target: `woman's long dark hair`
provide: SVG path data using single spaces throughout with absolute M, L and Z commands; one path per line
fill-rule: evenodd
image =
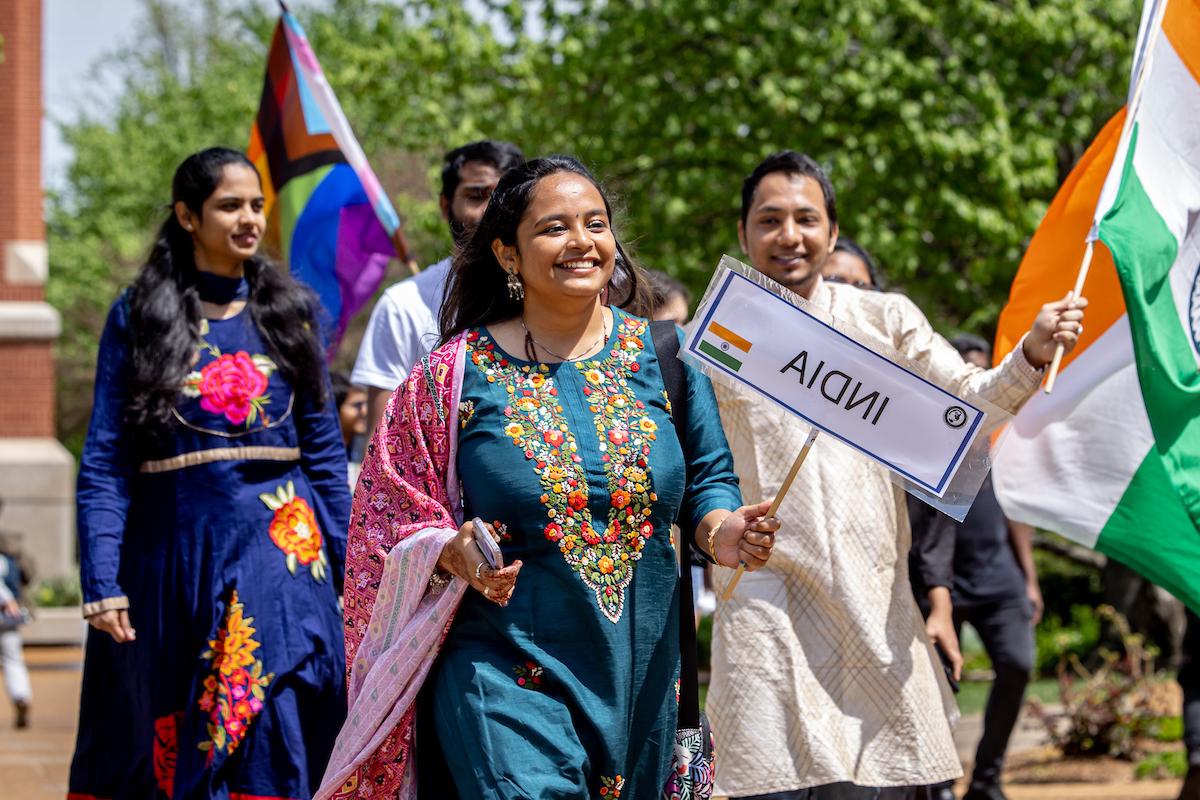
M 146 262 L 130 287 L 129 295 L 132 362 L 126 421 L 142 445 L 157 440 L 170 429 L 173 408 L 200 342 L 201 307 L 192 237 L 180 224 L 173 210 L 174 204 L 181 201 L 199 219 L 204 203 L 220 183 L 226 165 L 237 164 L 258 171 L 241 152 L 225 148 L 209 148 L 187 157 L 177 169 L 172 180 L 172 210 L 162 225 Z M 243 264 L 249 289 L 247 308 L 276 366 L 298 393 L 324 401 L 325 387 L 322 350 L 316 334 L 314 294 L 258 254 Z
M 465 330 L 516 317 L 522 313 L 522 301 L 511 299 L 507 291 L 506 274 L 493 253 L 492 242 L 497 239 L 507 246 L 516 246 L 518 228 L 536 186 L 545 177 L 564 172 L 580 175 L 593 184 L 604 201 L 606 214 L 612 219 L 612 209 L 605 190 L 582 163 L 570 156 L 554 155 L 529 161 L 506 172 L 499 181 L 480 223 L 470 238 L 455 254 L 439 319 L 442 344 Z M 616 239 L 615 269 L 609 284 L 609 303 L 644 317 L 649 311 L 647 284 L 641 268 L 630 258 L 620 241 Z

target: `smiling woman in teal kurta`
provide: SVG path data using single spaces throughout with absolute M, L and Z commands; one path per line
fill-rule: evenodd
M 764 518 L 768 503 L 743 507 L 709 379 L 685 367 L 687 409 L 673 419 L 649 322 L 612 306 L 638 307 L 640 277 L 609 227 L 609 207 L 593 177 L 574 159 L 553 157 L 533 161 L 504 175 L 478 229 L 454 263 L 440 322 L 446 342 L 419 365 L 395 396 L 369 448 L 356 498 L 347 575 L 348 650 L 355 665 L 351 685 L 373 687 L 351 712 L 352 737 L 379 741 L 367 719 L 381 690 L 371 666 L 386 663 L 401 688 L 431 653 L 415 652 L 387 661 L 391 641 L 430 641 L 429 626 L 407 609 L 431 608 L 440 592 L 465 592 L 422 689 L 415 748 L 420 798 L 639 798 L 660 796 L 673 763 L 680 668 L 678 554 L 679 545 L 696 548 L 725 566 L 761 567 L 769 557 L 778 520 Z M 384 789 L 408 798 L 412 707 L 382 707 L 399 723 L 373 752 L 337 772 L 338 799 Z M 489 570 L 474 539 L 473 516 L 482 519 L 499 544 L 506 566 Z M 460 481 L 463 514 L 449 526 Z M 413 624 L 411 638 L 386 634 Z M 672 542 L 674 521 L 683 533 Z
M 684 455 L 669 412 L 646 321 L 613 310 L 613 331 L 597 357 L 566 363 L 531 363 L 506 354 L 484 330 L 469 332 L 460 413 L 461 435 L 457 462 L 464 489 L 465 515 L 490 521 L 499 533 L 506 562 L 523 561 L 519 584 L 506 608 L 470 592 L 461 606 L 432 679 L 435 726 L 453 772 L 461 797 L 492 797 L 488 782 L 499 780 L 522 788 L 516 797 L 589 797 L 606 787 L 632 798 L 660 792 L 669 767 L 675 724 L 675 683 L 679 671 L 677 568 L 670 527 L 677 514 L 688 531 L 712 510 L 736 508 L 742 503 L 710 386 L 702 375 L 689 369 L 688 435 L 690 472 L 685 486 Z

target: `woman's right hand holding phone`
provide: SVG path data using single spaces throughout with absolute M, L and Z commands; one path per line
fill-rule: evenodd
M 444 546 L 438 561 L 438 568 L 466 581 L 487 599 L 501 606 L 506 606 L 513 593 L 517 576 L 523 564 L 518 560 L 500 569 L 491 569 L 474 539 L 474 529 L 471 521 L 467 521 L 460 527 L 457 535 Z M 493 527 L 488 523 L 487 527 L 489 535 L 495 535 Z

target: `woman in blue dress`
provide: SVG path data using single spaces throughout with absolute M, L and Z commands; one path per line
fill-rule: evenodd
M 192 155 L 175 171 L 172 208 L 145 266 L 110 311 L 100 345 L 92 417 L 81 462 L 77 497 L 84 612 L 89 624 L 78 737 L 69 782 L 71 798 L 309 798 L 317 785 L 345 711 L 342 630 L 339 608 L 349 507 L 345 453 L 332 403 L 311 293 L 256 254 L 265 224 L 261 182 L 253 165 L 237 151 L 215 148 Z
M 504 175 L 470 244 L 456 256 L 442 313 L 444 345 L 424 360 L 396 393 L 367 453 L 352 515 L 347 583 L 347 631 L 353 708 L 319 797 L 537 798 L 659 797 L 671 769 L 680 668 L 678 546 L 694 546 L 723 565 L 756 569 L 767 561 L 779 521 L 764 518 L 768 503 L 744 507 L 708 379 L 686 367 L 687 414 L 674 422 L 648 321 L 614 306 L 639 306 L 641 278 L 611 231 L 609 205 L 592 177 L 574 158 L 537 159 Z M 480 518 L 497 541 L 507 567 L 490 569 L 474 539 L 473 516 Z M 462 598 L 439 650 L 439 597 Z M 671 525 L 678 519 L 683 542 L 672 542 Z M 422 683 L 419 703 L 408 689 Z M 415 739 L 415 780 L 409 743 Z

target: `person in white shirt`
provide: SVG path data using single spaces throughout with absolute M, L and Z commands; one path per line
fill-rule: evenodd
M 438 337 L 438 316 L 452 259 L 447 257 L 409 279 L 399 282 L 386 290 L 371 313 L 351 376 L 351 383 L 368 388 L 368 433 L 372 432 L 381 418 L 392 391 L 405 380 L 414 364 L 435 345 Z M 473 231 L 487 207 L 496 184 L 506 171 L 525 162 L 520 148 L 508 142 L 483 140 L 464 145 L 447 153 L 444 158 L 440 207 L 457 245 Z

